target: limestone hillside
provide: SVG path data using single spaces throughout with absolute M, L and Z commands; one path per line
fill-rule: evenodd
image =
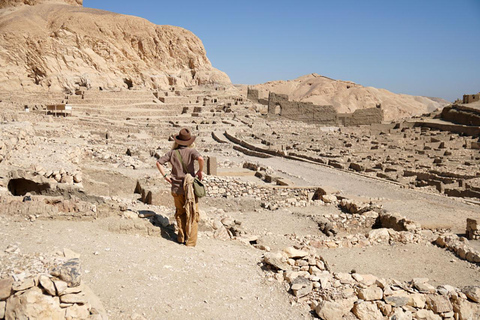
M 122 87 L 164 88 L 169 85 L 184 86 L 209 83 L 230 84 L 230 79 L 226 74 L 212 67 L 201 40 L 191 32 L 180 27 L 156 25 L 142 18 L 82 7 L 82 0 L 7 0 L 0 2 L 0 88 L 4 90 L 16 90 L 37 91 L 41 90 L 62 91 L 71 91 L 79 87 L 90 88 L 114 89 Z
M 450 103 L 443 99 L 401 94 L 396 94 L 384 89 L 379 89 L 372 87 L 365 87 L 352 82 L 331 79 L 317 74 L 309 74 L 293 80 L 285 81 L 274 81 L 252 86 L 260 91 L 260 96 L 266 97 L 269 91 L 277 93 L 289 95 L 290 100 L 309 102 L 319 105 L 332 105 L 336 108 L 338 112 L 345 113 L 352 112 L 357 109 L 370 108 L 380 104 L 384 110 L 385 120 L 394 120 L 404 118 L 431 112 Z

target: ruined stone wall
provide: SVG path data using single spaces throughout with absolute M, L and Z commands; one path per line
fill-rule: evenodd
M 247 99 L 248 99 L 254 102 L 258 102 L 259 100 L 259 91 L 255 89 L 248 88 L 247 91 Z
M 470 108 L 466 106 L 452 105 L 453 106 L 448 106 L 443 109 L 441 115 L 442 119 L 452 122 L 469 126 L 480 126 L 480 110 L 474 108 Z
M 308 123 L 326 125 L 342 125 L 346 126 L 363 125 L 368 125 L 376 123 L 381 123 L 383 120 L 383 110 L 380 108 L 358 109 L 354 113 L 338 114 L 334 107 L 330 105 L 315 105 L 310 102 L 289 101 L 288 95 L 269 93 L 268 110 L 268 114 L 280 116 L 293 120 L 302 121 Z
M 477 94 L 468 95 L 464 95 L 463 98 L 463 103 L 465 104 L 474 102 L 479 101 L 480 101 L 480 93 Z
M 258 103 L 266 106 L 267 104 L 268 106 L 268 101 L 267 99 L 259 98 L 259 90 L 255 89 L 248 88 L 247 91 L 247 99 L 255 103 Z
M 383 119 L 383 110 L 380 108 L 370 108 L 366 109 L 356 109 L 353 113 L 349 114 L 338 114 L 339 123 L 345 126 L 368 125 L 379 123 L 381 123 Z

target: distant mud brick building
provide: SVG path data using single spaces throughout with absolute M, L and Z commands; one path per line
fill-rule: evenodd
M 57 116 L 64 115 L 62 116 L 72 115 L 73 111 L 71 106 L 64 104 L 55 104 L 53 105 L 46 105 L 46 109 L 45 111 L 47 115 L 50 114 Z
M 468 126 L 480 126 L 480 108 L 473 106 L 457 105 L 456 104 L 443 108 L 441 115 L 442 119 L 447 121 Z M 473 135 L 478 135 L 476 134 L 470 134 Z
M 476 94 L 467 95 L 463 95 L 463 103 L 466 104 L 478 101 L 480 101 L 480 92 Z
M 332 105 L 315 105 L 309 102 L 290 101 L 288 95 L 274 93 L 270 91 L 268 100 L 260 99 L 258 90 L 248 88 L 247 93 L 247 98 L 256 103 L 268 105 L 268 114 L 272 116 L 281 116 L 293 120 L 300 121 L 312 124 L 329 125 L 336 125 L 351 126 L 377 124 L 382 122 L 384 118 L 383 111 L 380 104 L 376 108 L 358 109 L 352 113 L 338 113 Z

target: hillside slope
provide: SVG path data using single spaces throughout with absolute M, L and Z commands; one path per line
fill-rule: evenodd
M 289 95 L 290 100 L 309 102 L 319 105 L 333 105 L 338 112 L 345 113 L 353 112 L 357 109 L 370 108 L 380 104 L 384 110 L 385 120 L 394 120 L 430 112 L 450 103 L 446 100 L 435 98 L 431 98 L 401 94 L 396 94 L 384 89 L 379 89 L 372 87 L 365 87 L 352 82 L 332 79 L 316 74 L 309 74 L 293 80 L 285 81 L 274 81 L 252 86 L 251 87 L 260 91 L 260 95 L 265 97 L 269 91 L 277 93 Z
M 82 7 L 81 0 L 49 0 L 21 1 L 9 0 L 2 4 L 0 11 L 0 88 L 8 90 L 22 90 L 35 91 L 45 89 L 56 91 L 64 90 L 68 91 L 80 87 L 109 89 L 123 87 L 165 88 L 169 85 L 183 86 L 209 83 L 230 84 L 230 79 L 226 74 L 212 67 L 201 40 L 191 32 L 180 27 L 156 25 L 142 18 Z

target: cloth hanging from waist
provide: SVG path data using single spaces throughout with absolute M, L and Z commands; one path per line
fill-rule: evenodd
M 184 182 L 183 188 L 185 193 L 185 203 L 184 208 L 186 212 L 187 221 L 185 233 L 186 231 L 187 238 L 190 236 L 192 224 L 197 221 L 198 221 L 199 213 L 197 209 L 196 203 L 196 199 L 193 186 L 194 178 L 191 174 L 187 173 L 185 177 Z

